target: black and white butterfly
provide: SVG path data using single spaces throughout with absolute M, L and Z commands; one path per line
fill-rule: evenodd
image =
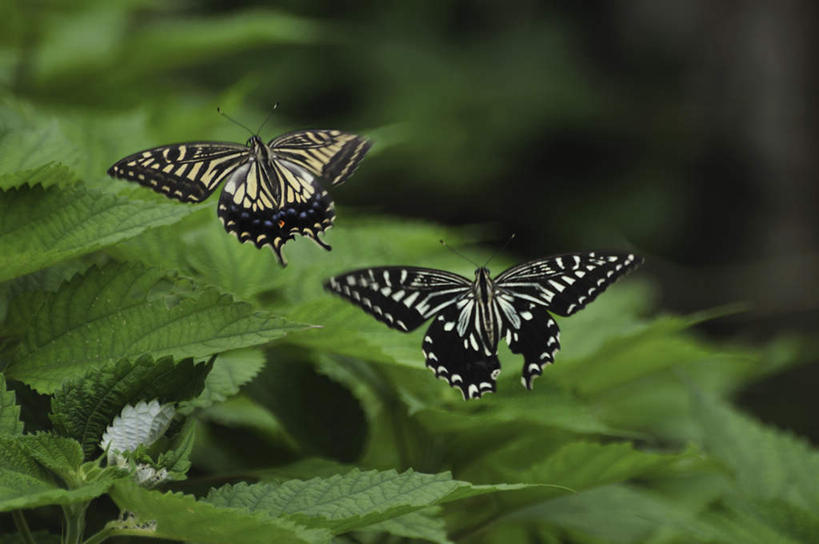
M 549 313 L 567 317 L 582 309 L 621 276 L 634 269 L 644 261 L 632 253 L 592 252 L 553 256 L 512 267 L 491 280 L 487 267 L 476 268 L 474 281 L 446 271 L 414 267 L 379 267 L 362 269 L 335 276 L 324 283 L 325 288 L 352 302 L 392 328 L 407 332 L 414 330 L 430 318 L 435 317 L 424 337 L 422 347 L 427 366 L 437 377 L 446 379 L 451 386 L 460 388 L 465 400 L 496 390 L 496 379 L 500 372 L 497 350 L 499 339 L 504 338 L 512 351 L 524 357 L 522 384 L 529 390 L 546 363 L 552 363 L 560 346 L 558 326 Z
M 326 250 L 332 249 L 319 238 L 319 234 L 332 226 L 335 215 L 333 202 L 319 181 L 335 186 L 343 183 L 353 172 L 370 147 L 370 141 L 356 135 L 335 130 L 307 130 L 284 134 L 266 144 L 255 134 L 244 145 L 227 142 L 194 142 L 160 146 L 131 155 L 116 162 L 108 171 L 108 175 L 137 182 L 171 198 L 186 202 L 200 202 L 208 198 L 221 182 L 225 181 L 216 212 L 227 231 L 236 235 L 241 243 L 251 242 L 258 248 L 270 246 L 283 267 L 287 265 L 280 248 L 297 234 L 309 237 Z

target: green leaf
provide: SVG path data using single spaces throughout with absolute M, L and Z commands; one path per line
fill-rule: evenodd
M 183 426 L 181 430 L 173 437 L 168 449 L 160 454 L 157 460 L 157 466 L 167 469 L 174 479 L 182 479 L 189 469 L 191 464 L 190 459 L 194 444 L 196 435 L 193 420 L 188 420 Z
M 244 349 L 219 354 L 214 363 L 212 371 L 208 374 L 203 391 L 198 397 L 184 404 L 192 407 L 203 408 L 223 402 L 228 398 L 238 393 L 241 386 L 249 382 L 261 371 L 265 364 L 265 354 L 259 349 Z
M 171 203 L 142 201 L 104 193 L 82 186 L 45 188 L 35 185 L 0 192 L 0 209 L 6 210 L 0 217 L 0 282 L 47 267 L 68 258 L 88 253 L 136 235 L 149 228 L 172 223 L 192 212 L 195 208 Z
M 230 297 L 209 289 L 161 296 L 166 281 L 161 272 L 136 265 L 112 264 L 101 268 L 95 268 L 65 284 L 57 293 L 50 294 L 35 313 L 7 372 L 8 376 L 25 382 L 40 392 L 53 392 L 66 380 L 123 358 L 133 358 L 143 355 L 185 357 L 206 357 L 217 352 L 261 344 L 280 337 L 298 325 L 262 312 L 255 312 L 249 304 L 234 302 Z
M 205 500 L 219 506 L 241 508 L 261 513 L 270 518 L 284 517 L 308 525 L 328 528 L 336 534 L 364 527 L 412 512 L 449 500 L 502 490 L 504 486 L 472 486 L 466 482 L 453 480 L 449 474 L 421 474 L 411 470 L 401 473 L 393 471 L 360 471 L 355 469 L 345 474 L 307 480 L 292 480 L 276 484 L 268 483 L 228 485 L 212 490 Z
M 15 392 L 7 389 L 4 375 L 0 373 L 0 434 L 17 435 L 22 434 L 23 430 L 23 424 L 20 418 L 20 408 L 16 403 L 15 396 Z
M 37 167 L 24 170 L 19 170 L 0 174 L 0 190 L 7 190 L 16 187 L 26 186 L 31 187 L 40 186 L 44 188 L 60 184 L 65 185 L 69 185 L 77 180 L 76 175 L 71 169 L 60 163 L 48 163 Z
M 88 501 L 106 492 L 114 480 L 112 473 L 108 472 L 104 476 L 89 482 L 81 482 L 78 477 L 72 478 L 74 486 L 70 489 L 66 489 L 56 481 L 51 472 L 45 468 L 44 462 L 63 472 L 73 463 L 76 451 L 67 439 L 46 435 L 23 437 L 0 436 L 0 511 L 8 511 L 57 504 L 62 505 Z M 49 460 L 49 454 L 57 454 L 57 458 Z
M 451 544 L 452 541 L 448 538 L 444 521 L 440 516 L 440 507 L 431 507 L 410 513 L 373 524 L 360 530 L 376 533 L 387 533 L 396 536 L 441 544 Z
M 21 444 L 32 458 L 46 468 L 60 477 L 70 488 L 75 486 L 80 482 L 76 474 L 83 460 L 82 448 L 76 440 L 70 438 L 53 435 L 49 433 L 35 433 L 37 434 L 24 435 L 20 437 Z
M 133 405 L 142 400 L 157 400 L 161 403 L 178 402 L 195 396 L 200 393 L 210 368 L 209 364 L 195 364 L 191 358 L 175 363 L 169 356 L 155 361 L 149 356 L 145 356 L 134 362 L 125 360 L 88 373 L 81 378 L 69 382 L 56 392 L 51 403 L 52 408 L 51 419 L 58 431 L 64 435 L 72 437 L 81 443 L 86 458 L 93 456 L 98 450 L 100 440 L 106 429 L 126 405 Z
M 267 518 L 238 508 L 221 507 L 204 501 L 197 501 L 193 496 L 169 492 L 165 493 L 144 489 L 129 481 L 120 480 L 113 486 L 110 495 L 119 507 L 136 515 L 139 523 L 150 524 L 141 535 L 148 537 L 219 544 L 232 541 L 238 544 L 293 543 L 312 543 L 329 542 L 331 537 L 329 531 L 300 525 L 288 520 Z
M 811 512 L 819 511 L 819 487 L 816 476 L 819 472 L 819 453 L 802 440 L 779 430 L 767 427 L 740 413 L 723 402 L 694 391 L 692 395 L 693 410 L 702 428 L 704 448 L 729 468 L 735 476 L 737 485 L 740 492 L 762 500 L 783 500 Z

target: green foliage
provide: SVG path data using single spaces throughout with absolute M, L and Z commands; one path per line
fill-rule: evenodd
M 320 289 L 327 276 L 367 265 L 406 264 L 443 268 L 470 276 L 474 267 L 437 244 L 442 237 L 480 263 L 490 256 L 474 244 L 496 236 L 489 227 L 455 228 L 349 208 L 349 202 L 392 204 L 411 191 L 433 208 L 479 194 L 492 208 L 508 195 L 489 191 L 489 181 L 510 169 L 498 146 L 513 145 L 515 155 L 534 127 L 611 114 L 557 26 L 545 25 L 504 37 L 517 47 L 514 66 L 508 50 L 474 44 L 469 51 L 489 59 L 507 77 L 491 81 L 456 48 L 393 42 L 380 48 L 367 43 L 357 59 L 378 67 L 378 77 L 357 87 L 354 102 L 368 105 L 359 119 L 303 119 L 297 97 L 319 84 L 299 69 L 320 50 L 331 78 L 342 79 L 358 68 L 335 57 L 359 31 L 314 18 L 257 8 L 198 15 L 194 8 L 139 1 L 122 3 L 82 2 L 55 9 L 1 8 L 0 72 L 0 511 L 61 506 L 67 542 L 82 542 L 82 521 L 101 529 L 89 542 L 124 536 L 199 542 L 327 542 L 348 537 L 352 541 L 651 543 L 809 542 L 819 531 L 819 454 L 809 443 L 753 420 L 732 405 L 731 395 L 749 383 L 799 362 L 805 344 L 798 339 L 776 339 L 766 346 L 728 345 L 701 337 L 694 327 L 726 309 L 690 316 L 656 315 L 654 288 L 641 276 L 619 283 L 577 316 L 560 320 L 562 352 L 529 392 L 519 386 L 521 358 L 502 348 L 498 393 L 470 403 L 425 370 L 420 348 L 423 330 L 401 335 Z M 371 134 L 376 145 L 351 183 L 331 190 L 339 203 L 337 228 L 327 233 L 329 253 L 302 237 L 285 246 L 290 266 L 280 269 L 273 254 L 227 236 L 215 215 L 215 199 L 200 205 L 180 204 L 104 174 L 114 160 L 150 145 L 185 140 L 240 140 L 246 136 L 213 113 L 217 103 L 240 119 L 263 119 L 272 93 L 296 104 L 268 124 L 271 133 L 318 122 Z M 120 466 L 109 466 L 99 441 L 126 407 L 154 401 L 172 406 L 175 417 L 153 433 L 122 433 L 149 439 L 122 455 Z M 91 502 L 106 493 L 123 512 L 118 519 L 104 519 Z M 419 115 L 404 123 L 358 130 L 386 122 L 383 110 L 403 111 L 406 105 Z M 500 92 L 500 84 L 516 97 L 490 112 L 483 106 Z M 513 263 L 511 256 L 497 255 L 491 264 L 495 272 Z M 391 89 L 386 104 L 368 95 L 379 86 Z M 565 214 L 554 228 L 582 232 Z M 417 183 L 404 189 L 392 176 L 402 172 Z M 543 207 L 535 194 L 518 213 Z M 547 85 L 549 93 L 533 93 L 530 81 Z M 606 229 L 608 210 L 593 228 Z
M 176 540 L 189 540 L 218 544 L 229 541 L 238 541 L 250 543 L 278 542 L 291 543 L 308 543 L 329 542 L 330 534 L 322 529 L 305 527 L 284 519 L 274 519 L 235 508 L 216 506 L 207 502 L 197 500 L 192 496 L 179 493 L 165 493 L 144 489 L 126 481 L 119 481 L 110 494 L 119 507 L 135 515 L 137 519 L 121 523 L 111 522 L 108 527 L 116 527 L 121 534 L 131 534 Z
M 199 395 L 204 387 L 205 380 L 212 364 L 195 364 L 191 358 L 176 363 L 168 356 L 155 361 L 149 356 L 144 356 L 135 362 L 125 360 L 91 372 L 78 379 L 67 382 L 53 395 L 51 403 L 52 411 L 50 417 L 56 428 L 62 435 L 72 437 L 81 443 L 86 458 L 90 458 L 98 449 L 101 437 L 106 428 L 126 405 L 135 405 L 140 399 L 157 400 L 162 403 L 175 402 L 189 399 Z
M 23 424 L 20 418 L 20 409 L 15 400 L 15 392 L 7 389 L 5 378 L 0 374 L 0 434 L 11 435 L 21 434 L 23 431 Z
M 123 263 L 95 268 L 67 283 L 56 293 L 46 295 L 27 325 L 26 333 L 12 356 L 12 363 L 7 370 L 7 376 L 24 381 L 40 392 L 53 392 L 62 381 L 84 371 L 127 357 L 138 357 L 144 354 L 203 357 L 215 352 L 260 344 L 283 335 L 287 330 L 299 327 L 278 317 L 254 311 L 250 305 L 233 301 L 230 297 L 211 289 L 203 288 L 191 293 L 176 291 L 162 292 L 166 279 L 160 271 L 136 265 Z

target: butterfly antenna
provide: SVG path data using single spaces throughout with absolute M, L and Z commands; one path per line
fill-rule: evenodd
M 225 118 L 237 125 L 243 128 L 249 132 L 253 135 L 255 135 L 248 127 L 229 116 L 220 108 L 222 107 L 217 107 L 217 112 Z
M 259 127 L 260 128 L 256 131 L 256 135 L 260 135 L 261 131 L 266 124 L 271 118 L 274 112 L 278 109 L 279 105 L 278 101 L 274 103 L 273 107 L 265 119 Z
M 464 259 L 473 265 L 479 268 L 480 266 L 476 263 L 450 246 L 446 244 L 446 243 L 443 239 L 439 240 L 441 244 L 442 245 L 451 251 L 455 254 Z
M 488 266 L 489 262 L 499 253 L 504 251 L 515 237 L 516 237 L 516 233 L 513 233 L 504 244 L 501 248 L 501 249 L 493 253 L 489 258 L 484 264 L 484 267 Z

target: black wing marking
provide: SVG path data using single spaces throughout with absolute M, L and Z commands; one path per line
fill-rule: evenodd
M 498 297 L 499 306 L 502 308 L 501 313 L 504 317 L 503 334 L 510 349 L 514 353 L 523 355 L 524 359 L 522 375 L 522 384 L 528 389 L 532 389 L 533 380 L 542 374 L 542 370 L 545 365 L 554 362 L 554 358 L 560 347 L 560 335 L 558 325 L 544 307 L 531 302 L 518 300 L 505 294 Z
M 193 142 L 161 146 L 146 150 L 123 158 L 110 167 L 107 173 L 111 176 L 137 182 L 171 198 L 186 202 L 199 202 L 205 200 L 212 193 L 219 183 L 250 157 L 248 147 L 239 144 L 220 142 Z
M 341 184 L 349 178 L 371 146 L 368 140 L 357 135 L 334 130 L 307 130 L 289 133 L 278 137 L 267 143 L 276 160 L 290 162 L 327 181 L 332 186 Z
M 326 289 L 347 299 L 392 328 L 406 332 L 414 330 L 429 318 L 452 304 L 461 296 L 470 290 L 471 284 L 465 277 L 439 270 L 414 267 L 377 267 L 357 270 L 333 277 L 323 283 Z
M 585 254 L 568 254 L 534 261 L 510 268 L 496 278 L 495 283 L 499 290 L 521 300 L 544 306 L 558 315 L 568 316 L 582 309 L 619 278 L 639 266 L 644 261 L 641 257 L 628 253 L 608 253 L 593 252 Z
M 426 365 L 439 378 L 446 379 L 450 386 L 459 388 L 465 400 L 479 398 L 484 394 L 496 391 L 496 379 L 500 372 L 500 365 L 495 351 L 488 357 L 478 340 L 479 332 L 471 328 L 462 333 L 458 332 L 458 322 L 461 310 L 455 306 L 449 306 L 440 313 L 429 326 L 422 344 Z
M 314 176 L 298 167 L 291 169 L 288 165 L 272 159 L 268 164 L 253 159 L 234 170 L 224 187 L 219 202 L 217 213 L 227 231 L 236 235 L 241 243 L 251 242 L 258 248 L 270 246 L 282 266 L 286 266 L 287 262 L 282 253 L 282 246 L 298 234 L 309 237 L 322 247 L 329 250 L 330 246 L 321 241 L 318 235 L 332 226 L 335 215 L 333 203 L 327 192 L 314 180 Z

